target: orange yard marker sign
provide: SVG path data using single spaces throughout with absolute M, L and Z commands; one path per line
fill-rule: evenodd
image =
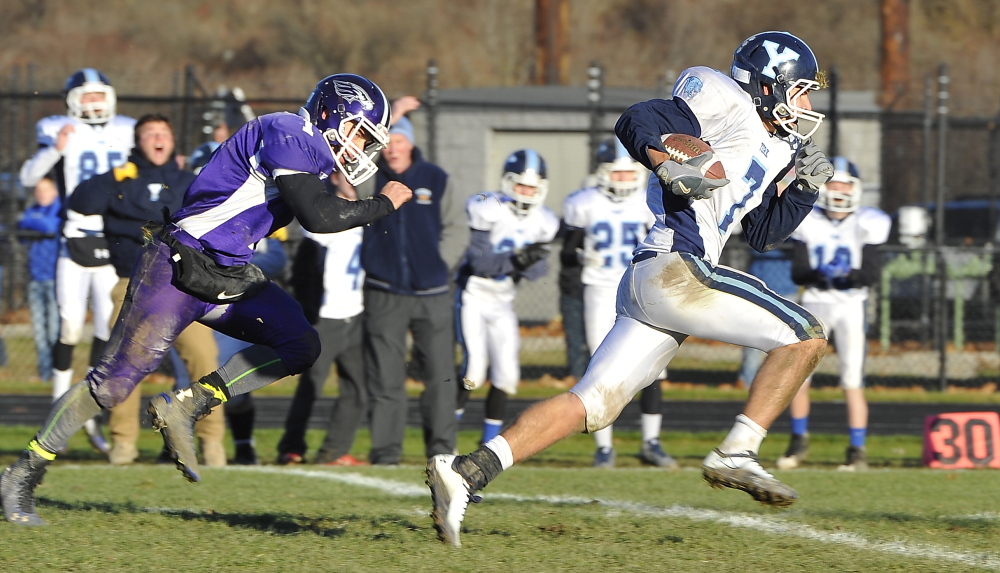
M 942 469 L 1000 468 L 1000 415 L 995 412 L 962 412 L 933 415 L 925 418 L 923 463 L 928 467 Z

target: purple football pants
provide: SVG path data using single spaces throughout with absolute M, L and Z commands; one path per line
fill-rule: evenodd
M 92 395 L 103 408 L 110 408 L 124 401 L 139 382 L 159 365 L 180 332 L 194 321 L 198 321 L 226 335 L 255 344 L 268 346 L 275 351 L 291 374 L 301 373 L 314 363 L 319 354 L 320 344 L 318 334 L 307 321 L 299 304 L 287 293 L 272 282 L 256 294 L 246 299 L 226 305 L 207 303 L 178 289 L 172 284 L 173 276 L 169 247 L 156 239 L 145 247 L 132 275 L 122 310 L 114 325 L 103 356 L 98 364 L 87 376 Z

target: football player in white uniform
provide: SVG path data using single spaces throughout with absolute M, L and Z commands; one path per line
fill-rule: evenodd
M 818 204 L 789 238 L 796 241 L 792 277 L 795 283 L 806 286 L 801 304 L 823 322 L 828 334 L 834 334 L 834 344 L 839 360 L 840 384 L 845 393 L 850 441 L 845 464 L 838 469 L 852 471 L 867 469 L 865 442 L 868 420 L 868 408 L 863 389 L 863 368 L 866 351 L 866 331 L 865 308 L 869 287 L 877 283 L 880 276 L 880 258 L 876 248 L 888 240 L 892 219 L 878 208 L 861 206 L 862 186 L 856 166 L 843 157 L 834 157 L 834 176 L 820 191 Z M 780 469 L 796 468 L 808 453 L 809 377 L 802 385 L 791 403 L 792 437 L 787 451 L 776 463 Z
M 703 478 L 712 486 L 741 489 L 763 503 L 784 507 L 796 501 L 797 493 L 763 469 L 756 455 L 767 430 L 814 368 L 827 344 L 821 323 L 805 309 L 778 296 L 753 276 L 717 265 L 721 251 L 737 223 L 741 223 L 749 245 L 763 252 L 786 240 L 812 208 L 819 189 L 833 174 L 833 167 L 811 137 L 823 116 L 812 110 L 808 92 L 821 86 L 821 77 L 814 54 L 804 42 L 787 32 L 765 32 L 749 38 L 735 50 L 730 76 L 706 67 L 689 68 L 680 75 L 671 97 L 634 104 L 620 117 L 614 131 L 631 156 L 656 174 L 647 190 L 647 203 L 657 219 L 653 229 L 637 248 L 618 289 L 616 323 L 595 353 L 585 376 L 568 392 L 533 405 L 504 432 L 468 456 L 434 455 L 426 469 L 433 501 L 433 521 L 441 540 L 459 546 L 461 522 L 472 496 L 513 464 L 578 431 L 595 431 L 613 422 L 627 402 L 665 367 L 688 335 L 769 351 L 753 383 L 746 406 L 724 441 L 702 461 Z M 680 163 L 670 160 L 661 142 L 664 134 L 683 133 L 702 138 L 715 149 Z M 718 158 L 730 179 L 706 178 L 702 169 Z M 794 166 L 797 178 L 779 195 L 775 183 Z
M 116 114 L 116 93 L 107 78 L 94 68 L 84 68 L 69 76 L 64 88 L 68 110 L 67 115 L 42 118 L 36 125 L 36 135 L 39 147 L 35 154 L 23 164 L 20 173 L 21 184 L 27 188 L 34 186 L 42 177 L 54 170 L 64 204 L 79 183 L 125 163 L 134 144 L 134 119 Z M 85 216 L 67 209 L 63 226 L 60 253 L 57 263 L 56 287 L 60 321 L 60 337 L 53 349 L 53 400 L 57 399 L 70 387 L 73 375 L 71 365 L 73 349 L 81 340 L 89 299 L 92 311 L 94 334 L 89 365 L 96 364 L 110 335 L 110 316 L 113 309 L 111 291 L 118 281 L 103 234 L 103 221 L 100 215 Z M 110 450 L 95 422 L 91 420 L 85 428 L 93 446 L 105 453 Z
M 500 191 L 474 195 L 467 200 L 466 209 L 471 230 L 470 243 L 459 269 L 456 317 L 459 342 L 463 351 L 462 380 L 464 387 L 459 393 L 456 415 L 461 417 L 469 392 L 485 384 L 488 369 L 491 387 L 487 396 L 482 441 L 486 442 L 498 435 L 502 426 L 508 396 L 515 394 L 520 380 L 518 320 L 513 307 L 517 284 L 521 279 L 536 280 L 546 274 L 549 246 L 559 229 L 559 220 L 544 204 L 548 185 L 546 165 L 543 158 L 534 150 L 524 149 L 512 153 L 505 161 Z
M 585 335 L 588 348 L 596 350 L 615 322 L 615 301 L 619 283 L 632 258 L 632 252 L 655 222 L 654 214 L 646 207 L 644 195 L 638 192 L 645 188 L 648 172 L 640 163 L 634 161 L 615 137 L 599 143 L 596 158 L 595 186 L 586 187 L 569 195 L 564 202 L 563 217 L 567 230 L 561 259 L 565 265 L 575 257 L 583 267 Z M 643 388 L 640 399 L 642 410 L 642 443 L 639 458 L 643 463 L 673 469 L 678 467 L 677 462 L 663 450 L 660 444 L 662 393 L 658 382 Z M 597 448 L 593 463 L 594 467 L 614 467 L 616 455 L 613 446 L 613 425 L 593 432 Z M 665 371 L 659 378 L 665 378 Z

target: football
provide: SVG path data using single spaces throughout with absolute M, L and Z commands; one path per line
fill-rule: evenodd
M 661 139 L 665 149 L 673 161 L 681 163 L 708 151 L 713 151 L 709 144 L 702 140 L 693 136 L 684 134 L 664 134 Z M 716 179 L 722 179 L 726 177 L 725 170 L 721 162 L 717 159 L 701 168 L 702 174 L 709 178 Z

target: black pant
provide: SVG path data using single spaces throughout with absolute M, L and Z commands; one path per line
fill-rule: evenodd
M 455 366 L 454 313 L 452 295 L 412 296 L 400 295 L 374 289 L 365 288 L 365 355 L 369 396 L 372 401 L 371 419 L 372 449 L 369 457 L 372 464 L 398 464 L 402 454 L 402 443 L 407 419 L 408 401 L 405 386 L 406 374 L 406 332 L 410 331 L 413 339 L 412 360 L 419 365 L 417 377 L 421 379 L 425 387 L 420 399 L 426 456 L 453 452 L 456 442 L 455 408 L 457 388 Z
M 363 325 L 362 314 L 345 320 L 320 318 L 315 327 L 320 336 L 321 352 L 315 363 L 301 375 L 285 424 L 285 432 L 278 445 L 279 454 L 294 453 L 305 455 L 307 448 L 305 436 L 308 423 L 316 398 L 322 395 L 322 390 L 333 364 L 337 364 L 339 395 L 334 405 L 327 429 L 327 433 L 317 458 L 318 462 L 331 461 L 349 453 L 357 431 L 367 411 L 368 400 L 365 385 L 365 367 L 362 348 L 363 338 Z

